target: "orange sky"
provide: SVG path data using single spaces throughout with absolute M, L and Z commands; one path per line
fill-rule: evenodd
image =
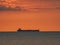
M 60 9 L 56 9 L 56 7 L 60 7 L 60 2 L 59 4 L 60 1 L 55 1 L 57 0 L 53 1 L 55 0 L 50 1 L 48 0 L 45 1 L 41 0 L 42 1 L 38 0 L 17 0 L 16 3 L 14 2 L 15 5 L 20 6 L 22 10 L 20 11 L 0 11 L 0 31 L 15 31 L 19 28 L 26 29 L 40 29 L 42 31 L 60 31 Z M 12 2 L 10 3 L 11 5 L 12 7 Z M 11 0 L 9 0 L 9 1 L 10 1 Z M 8 2 L 8 1 L 7 0 L 7 2 Z

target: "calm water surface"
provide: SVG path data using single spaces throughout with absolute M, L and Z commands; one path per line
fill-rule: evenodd
M 32 32 L 18 32 L 14 33 L 0 33 L 0 44 L 3 45 L 60 45 L 60 33 L 44 33 Z

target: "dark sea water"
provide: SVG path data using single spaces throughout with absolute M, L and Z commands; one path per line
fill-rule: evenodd
M 0 33 L 0 45 L 60 45 L 60 33 L 46 33 L 34 32 L 10 32 L 8 33 Z

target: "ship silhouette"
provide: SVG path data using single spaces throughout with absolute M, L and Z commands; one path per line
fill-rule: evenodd
M 19 32 L 39 32 L 38 28 L 37 30 L 23 30 L 20 28 L 16 31 Z

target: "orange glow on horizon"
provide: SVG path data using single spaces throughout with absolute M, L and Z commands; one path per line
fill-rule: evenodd
M 41 1 L 37 0 L 33 1 L 34 0 L 27 0 L 29 1 L 25 0 L 26 1 L 22 0 L 7 0 L 5 1 L 9 3 L 3 3 L 3 5 L 9 7 L 7 6 L 11 6 L 13 8 L 17 6 L 22 7 L 20 9 L 22 10 L 18 11 L 0 11 L 0 31 L 15 31 L 19 28 L 24 29 L 34 29 L 32 30 L 37 29 L 38 29 L 42 31 L 60 31 L 60 9 L 59 9 L 56 9 L 57 6 L 59 8 L 60 4 L 60 1 Z M 16 3 L 15 4 L 15 2 L 16 2 Z

